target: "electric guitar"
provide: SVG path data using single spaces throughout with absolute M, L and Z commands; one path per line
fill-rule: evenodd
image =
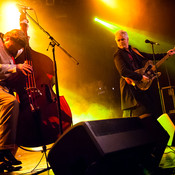
M 163 62 L 169 58 L 169 55 L 168 54 L 166 55 L 159 61 L 158 61 L 154 66 L 153 61 L 150 60 L 146 62 L 145 66 L 143 68 L 135 70 L 135 72 L 140 73 L 138 74 L 144 75 L 149 78 L 147 79 L 149 80 L 141 81 L 136 81 L 131 79 L 127 77 L 123 77 L 128 84 L 135 86 L 141 90 L 145 90 L 149 89 L 150 85 L 151 87 L 152 82 L 155 78 L 160 76 L 161 74 L 161 72 L 154 72 L 156 71 L 156 67 L 157 69 Z

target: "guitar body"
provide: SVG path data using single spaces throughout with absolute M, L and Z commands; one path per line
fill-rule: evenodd
M 129 78 L 125 77 L 124 78 L 128 84 L 130 84 L 134 86 L 135 86 L 141 90 L 145 90 L 144 91 L 148 89 L 149 89 L 150 85 L 151 87 L 152 82 L 158 75 L 158 77 L 162 74 L 159 72 L 155 73 L 155 67 L 152 61 L 151 60 L 147 61 L 144 67 L 140 69 L 138 69 L 134 72 L 140 73 L 138 74 L 144 75 L 150 79 L 146 81 L 135 81 Z
M 168 54 L 166 54 L 163 58 L 156 63 L 156 64 L 155 66 L 151 60 L 147 61 L 144 67 L 135 71 L 136 72 L 142 75 L 146 75 L 144 76 L 148 77 L 148 80 L 142 81 L 135 81 L 127 77 L 123 77 L 126 81 L 127 83 L 131 85 L 136 86 L 141 90 L 145 90 L 149 89 L 150 85 L 151 87 L 152 82 L 155 78 L 160 76 L 161 74 L 160 72 L 156 72 L 156 68 L 158 68 L 164 61 L 168 59 L 170 55 Z M 174 51 L 175 49 L 175 48 L 173 49 Z
M 135 83 L 138 88 L 142 90 L 146 90 L 149 89 L 150 85 L 151 87 L 152 82 L 158 75 L 158 77 L 162 74 L 159 72 L 155 73 L 154 69 L 153 71 L 154 66 L 153 62 L 150 60 L 148 61 L 147 61 L 144 67 L 144 68 L 139 69 L 134 72 L 136 72 L 140 74 L 144 75 L 150 79 L 147 81 L 136 81 Z

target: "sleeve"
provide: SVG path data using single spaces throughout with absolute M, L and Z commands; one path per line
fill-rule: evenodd
M 16 66 L 11 59 L 7 54 L 3 46 L 3 42 L 1 38 L 0 41 L 0 81 L 4 81 L 5 80 L 15 73 L 17 72 L 16 67 Z
M 16 65 L 6 64 L 0 64 L 0 79 L 1 81 L 6 79 L 12 75 L 13 74 L 17 72 L 16 69 Z
M 153 60 L 153 54 L 146 53 L 144 52 L 140 52 L 144 57 L 150 60 Z M 167 53 L 163 53 L 159 54 L 155 54 L 155 59 L 157 60 L 161 60 Z
M 122 77 L 126 77 L 136 81 L 140 81 L 142 79 L 142 75 L 137 73 L 133 71 L 129 62 L 127 61 L 126 60 L 126 59 L 124 55 L 120 53 L 116 53 L 114 56 L 114 62 L 117 69 L 119 73 Z M 129 61 L 129 58 L 128 59 Z

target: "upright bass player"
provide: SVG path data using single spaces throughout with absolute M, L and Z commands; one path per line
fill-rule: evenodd
M 29 65 L 25 63 L 19 64 L 15 64 L 14 62 L 14 58 L 16 57 L 18 50 L 24 48 L 27 42 L 27 39 L 25 35 L 22 31 L 18 29 L 15 29 L 10 31 L 5 34 L 1 34 L 0 43 L 0 172 L 4 172 L 4 170 L 11 171 L 19 170 L 22 166 L 16 167 L 12 166 L 21 164 L 21 161 L 19 161 L 13 156 L 12 152 L 15 148 L 16 144 L 16 131 L 18 118 L 19 108 L 19 104 L 16 98 L 11 94 L 12 90 L 10 86 L 8 86 L 9 83 L 15 79 L 19 78 L 23 73 L 26 77 L 27 73 L 32 73 L 32 67 Z

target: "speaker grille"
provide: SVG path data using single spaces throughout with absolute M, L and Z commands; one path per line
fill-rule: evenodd
M 131 118 L 119 118 L 117 119 L 104 120 L 96 121 L 92 121 L 86 122 L 86 123 L 91 130 L 92 130 L 96 137 L 97 136 L 110 135 L 112 134 L 124 132 L 136 130 L 143 129 L 143 126 L 139 118 L 132 118 L 132 120 L 129 119 Z

